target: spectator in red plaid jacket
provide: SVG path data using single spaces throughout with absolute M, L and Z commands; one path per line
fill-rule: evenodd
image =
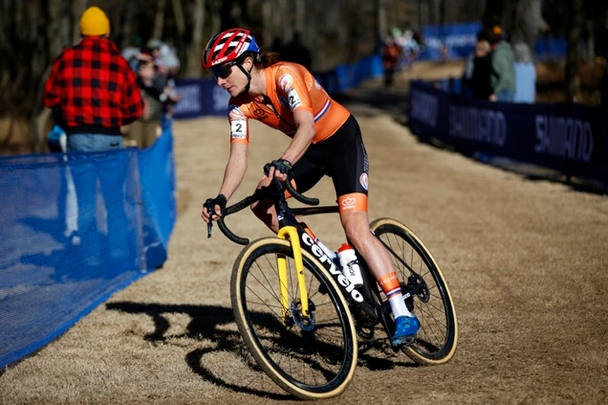
M 67 134 L 67 151 L 74 164 L 70 166 L 77 198 L 77 210 L 69 214 L 77 217 L 78 228 L 66 236 L 74 246 L 79 246 L 74 252 L 93 278 L 102 269 L 107 277 L 114 276 L 111 272 L 125 268 L 137 268 L 136 255 L 130 253 L 138 250 L 127 231 L 129 222 L 124 206 L 127 183 L 127 166 L 117 153 L 115 158 L 101 161 L 84 154 L 72 154 L 72 152 L 97 152 L 123 149 L 121 127 L 138 119 L 143 112 L 143 102 L 135 74 L 116 46 L 109 40 L 110 23 L 105 13 L 98 7 L 89 7 L 81 16 L 80 25 L 81 39 L 78 44 L 65 50 L 56 61 L 50 75 L 45 84 L 44 104 L 53 110 L 55 121 Z M 105 204 L 105 210 L 99 209 L 98 203 L 103 200 Z M 104 199 L 99 199 L 100 190 Z
M 45 84 L 44 99 L 45 105 L 53 110 L 55 120 L 65 131 L 68 136 L 67 152 L 94 151 L 122 148 L 123 144 L 120 127 L 136 120 L 142 114 L 143 103 L 136 76 L 114 43 L 109 40 L 110 22 L 104 11 L 97 7 L 89 7 L 83 14 L 80 21 L 81 40 L 78 44 L 65 50 L 55 62 L 51 73 Z

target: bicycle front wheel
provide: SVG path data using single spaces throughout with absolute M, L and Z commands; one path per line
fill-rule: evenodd
M 394 266 L 400 279 L 407 307 L 418 317 L 421 325 L 416 341 L 405 349 L 405 353 L 413 360 L 422 365 L 433 365 L 447 363 L 453 356 L 456 349 L 458 337 L 458 329 L 456 313 L 446 281 L 438 265 L 428 249 L 418 237 L 405 225 L 393 219 L 387 218 L 380 218 L 371 223 L 371 231 L 380 239 L 391 254 Z
M 343 392 L 353 377 L 357 361 L 357 342 L 354 324 L 348 306 L 333 279 L 316 259 L 306 251 L 302 251 L 308 298 L 309 314 L 303 313 L 291 246 L 285 239 L 265 238 L 253 242 L 243 249 L 233 267 L 231 282 L 231 296 L 236 322 L 243 338 L 253 357 L 270 378 L 286 391 L 302 399 L 317 399 L 333 397 Z M 281 302 L 281 287 L 278 276 L 278 259 L 287 261 L 287 278 L 283 286 L 287 301 Z

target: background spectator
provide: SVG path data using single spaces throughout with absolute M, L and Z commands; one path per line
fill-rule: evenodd
M 536 95 L 536 70 L 529 47 L 524 43 L 518 43 L 513 47 L 515 59 L 515 74 L 516 84 L 515 93 L 513 101 L 517 103 L 534 103 Z
M 394 36 L 389 34 L 385 38 L 382 51 L 382 64 L 384 72 L 384 83 L 385 87 L 391 87 L 394 81 L 394 76 L 398 67 L 403 54 L 403 49 L 396 41 Z
M 91 158 L 74 152 L 89 152 L 115 150 L 123 147 L 121 127 L 139 118 L 144 108 L 136 76 L 116 46 L 109 40 L 110 22 L 105 13 L 98 7 L 89 7 L 82 15 L 80 21 L 81 40 L 78 44 L 65 50 L 55 62 L 44 89 L 44 104 L 53 110 L 55 121 L 67 134 L 67 150 L 71 161 L 81 160 L 84 164 L 75 166 L 74 183 L 78 208 L 76 212 L 78 226 L 73 235 L 67 235 L 74 245 L 103 246 L 108 250 L 94 252 L 84 251 L 83 263 L 89 266 L 99 266 L 106 260 L 120 260 L 129 256 L 129 245 L 123 228 L 128 222 L 124 208 L 124 184 L 119 183 L 116 172 L 91 170 L 87 168 Z M 114 209 L 98 209 L 96 185 L 99 180 L 105 206 L 114 206 Z M 105 243 L 91 239 L 101 234 L 92 230 L 107 227 Z
M 600 42 L 601 55 L 604 57 L 604 67 L 602 79 L 600 85 L 600 107 L 603 109 L 608 111 L 608 28 L 605 28 L 602 32 Z
M 283 49 L 283 44 L 281 38 L 277 36 L 276 35 L 273 39 L 270 49 L 273 52 L 282 53 Z
M 509 42 L 504 37 L 502 30 L 499 26 L 494 26 L 488 34 L 492 48 L 492 65 L 494 72 L 492 79 L 492 86 L 494 93 L 489 99 L 492 101 L 512 102 L 515 94 L 515 61 L 513 51 Z
M 143 52 L 138 55 L 138 63 L 136 67 L 138 79 L 137 80 L 141 90 L 142 98 L 144 102 L 144 108 L 140 118 L 128 126 L 126 132 L 129 139 L 139 148 L 146 148 L 152 145 L 161 133 L 161 125 L 162 105 L 161 96 L 164 90 L 163 84 L 164 80 L 158 72 L 156 61 L 152 54 L 147 52 Z
M 310 71 L 312 67 L 312 59 L 311 54 L 309 50 L 302 42 L 300 33 L 296 31 L 293 35 L 292 40 L 283 47 L 282 54 L 282 60 L 290 62 L 294 62 L 302 65 Z
M 131 142 L 140 148 L 146 148 L 152 145 L 161 134 L 165 123 L 171 120 L 174 105 L 178 102 L 179 98 L 175 90 L 175 82 L 168 72 L 161 72 L 167 67 L 158 59 L 159 53 L 146 48 L 135 57 L 135 69 L 137 73 L 137 81 L 141 90 L 144 107 L 141 117 L 130 125 L 124 130 Z
M 142 113 L 143 105 L 135 75 L 115 45 L 109 40 L 110 23 L 105 13 L 99 7 L 90 7 L 83 14 L 80 21 L 81 39 L 78 44 L 65 50 L 54 63 L 51 73 L 45 84 L 44 95 L 44 104 L 53 110 L 55 122 L 63 128 L 68 136 L 67 152 L 83 152 L 122 148 L 120 127 L 137 119 Z M 121 100 L 118 105 L 114 100 Z
M 150 52 L 153 56 L 156 67 L 156 75 L 153 80 L 154 82 L 153 87 L 162 89 L 160 99 L 162 107 L 161 120 L 161 125 L 165 122 L 170 122 L 172 118 L 174 106 L 179 99 L 175 89 L 175 78 L 180 68 L 180 63 L 175 49 L 159 39 L 151 39 L 146 44 L 145 52 Z
M 415 36 L 415 32 L 410 29 L 404 31 L 401 41 L 399 41 L 402 47 L 404 56 L 402 59 L 402 67 L 406 69 L 411 66 L 418 57 L 420 53 L 420 45 L 417 40 Z
M 465 90 L 466 94 L 479 99 L 488 100 L 494 92 L 491 83 L 494 72 L 492 65 L 492 54 L 488 34 L 482 31 L 477 36 L 474 53 L 469 57 L 465 66 L 465 71 L 463 75 L 463 82 L 465 86 Z

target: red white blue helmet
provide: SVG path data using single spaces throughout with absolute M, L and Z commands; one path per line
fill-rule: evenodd
M 204 69 L 209 69 L 215 66 L 225 64 L 236 60 L 246 52 L 260 53 L 260 49 L 254 37 L 251 35 L 249 30 L 240 28 L 233 28 L 220 33 L 212 37 L 207 44 L 201 58 L 202 65 Z

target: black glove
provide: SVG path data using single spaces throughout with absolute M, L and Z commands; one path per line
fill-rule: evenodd
M 268 174 L 270 167 L 274 167 L 275 170 L 287 175 L 287 178 L 291 179 L 293 176 L 293 169 L 292 164 L 288 160 L 282 159 L 277 159 L 279 160 L 274 160 L 270 163 L 266 164 L 264 168 L 265 173 Z
M 203 205 L 204 209 L 205 207 L 211 215 L 211 219 L 214 214 L 215 212 L 215 207 L 216 205 L 220 206 L 221 210 L 223 211 L 227 205 L 227 201 L 226 197 L 222 194 L 218 194 L 218 196 L 212 199 L 211 198 L 207 199 Z

